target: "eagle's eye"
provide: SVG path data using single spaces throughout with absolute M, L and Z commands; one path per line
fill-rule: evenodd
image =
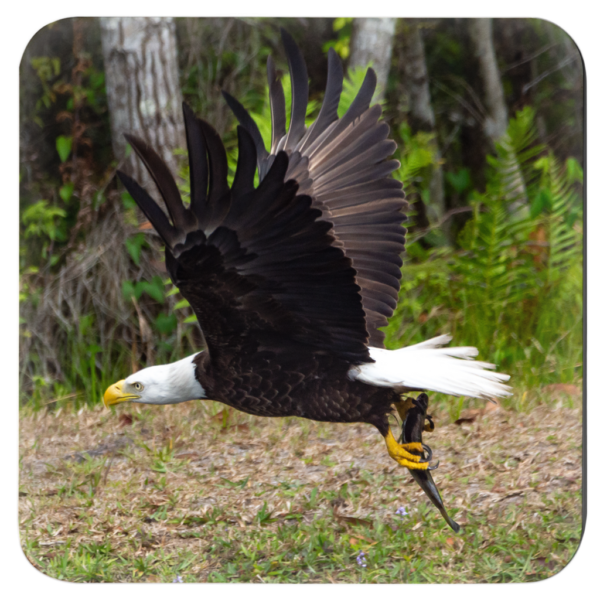
M 142 391 L 144 387 L 141 383 L 137 382 L 133 384 L 136 391 Z

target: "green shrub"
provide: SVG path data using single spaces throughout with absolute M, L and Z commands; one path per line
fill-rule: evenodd
M 540 146 L 531 146 L 535 136 L 532 111 L 526 108 L 513 119 L 505 137 L 497 146 L 497 157 L 488 157 L 489 169 L 486 192 L 471 194 L 472 216 L 459 235 L 457 250 L 446 247 L 425 250 L 416 244 L 409 245 L 398 306 L 387 330 L 387 344 L 393 348 L 420 341 L 442 333 L 452 333 L 456 345 L 473 345 L 479 348 L 483 360 L 494 362 L 504 371 L 514 376 L 513 386 L 533 386 L 556 381 L 569 381 L 581 375 L 583 328 L 582 200 L 579 191 L 583 173 L 573 158 L 561 166 L 552 154 Z

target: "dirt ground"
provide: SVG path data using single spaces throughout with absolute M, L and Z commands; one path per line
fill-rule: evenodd
M 417 518 L 413 529 L 420 529 L 423 512 L 429 514 L 437 530 L 446 526 L 407 471 L 391 462 L 379 433 L 371 426 L 314 423 L 300 419 L 261 419 L 228 410 L 214 403 L 194 402 L 166 407 L 123 405 L 113 412 L 100 407 L 75 411 L 44 411 L 22 414 L 20 442 L 20 521 L 22 546 L 29 559 L 40 569 L 63 548 L 110 541 L 113 551 L 131 552 L 133 558 L 159 547 L 165 553 L 189 550 L 199 553 L 211 537 L 197 532 L 217 510 L 232 527 L 250 532 L 268 505 L 267 527 L 291 516 L 308 522 L 327 512 L 344 525 L 386 522 L 401 505 Z M 425 436 L 441 466 L 433 474 L 448 509 L 458 509 L 452 516 L 463 527 L 474 521 L 515 530 L 540 518 L 555 498 L 559 514 L 565 494 L 580 500 L 582 417 L 580 396 L 569 409 L 560 398 L 553 407 L 540 406 L 527 413 L 518 413 L 490 404 L 463 412 L 458 422 L 452 422 L 447 413 L 435 413 L 436 431 Z M 199 581 L 220 566 L 218 560 L 205 559 L 193 568 Z M 362 492 L 345 498 L 339 493 L 345 484 L 361 486 Z M 311 502 L 310 491 L 317 487 L 330 501 Z M 558 566 L 569 559 L 559 553 L 548 559 Z M 483 532 L 479 550 L 492 543 Z M 459 553 L 464 542 L 458 538 L 454 549 Z M 161 511 L 174 518 L 161 518 Z

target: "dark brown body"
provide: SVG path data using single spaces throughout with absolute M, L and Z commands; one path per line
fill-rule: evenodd
M 377 387 L 350 380 L 347 375 L 350 365 L 346 362 L 326 354 L 317 355 L 299 350 L 292 357 L 269 351 L 258 351 L 250 356 L 239 356 L 232 358 L 225 364 L 214 364 L 207 353 L 201 353 L 196 359 L 198 380 L 205 389 L 208 398 L 220 401 L 236 409 L 259 416 L 296 416 L 318 421 L 347 423 L 352 422 L 362 422 L 374 424 L 384 436 L 389 428 L 387 416 L 392 411 L 392 403 L 399 401 L 399 394 L 390 388 Z

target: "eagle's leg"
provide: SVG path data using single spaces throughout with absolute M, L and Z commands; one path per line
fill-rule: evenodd
M 401 444 L 397 442 L 390 427 L 384 437 L 389 455 L 401 465 L 411 470 L 427 470 L 429 467 L 429 462 L 418 462 L 422 459 L 420 456 L 410 453 L 409 450 L 414 450 L 418 452 L 423 452 L 423 445 L 419 442 Z
M 407 414 L 410 409 L 414 407 L 413 398 L 403 398 L 401 401 L 393 402 L 393 404 L 397 410 L 401 421 L 404 422 L 406 419 Z
M 401 420 L 403 423 L 406 419 L 407 414 L 410 409 L 414 407 L 413 398 L 406 398 L 401 401 L 393 403 L 399 414 Z M 426 415 L 425 418 L 426 422 L 423 427 L 423 431 L 430 432 L 434 431 L 434 424 L 433 420 L 430 415 Z

